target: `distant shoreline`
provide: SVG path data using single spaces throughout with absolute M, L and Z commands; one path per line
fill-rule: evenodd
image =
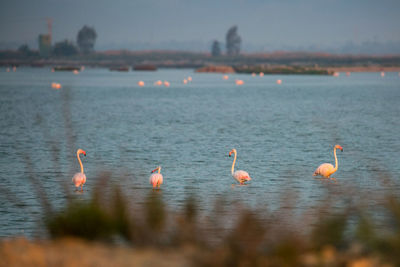
M 132 68 L 139 65 L 151 65 L 157 68 L 187 68 L 196 69 L 209 66 L 228 66 L 233 68 L 238 72 L 247 72 L 250 68 L 255 70 L 258 69 L 272 70 L 268 73 L 276 73 L 277 70 L 281 69 L 282 73 L 291 74 L 321 74 L 325 71 L 328 75 L 332 72 L 369 72 L 392 71 L 400 71 L 400 55 L 341 55 L 325 53 L 295 52 L 285 52 L 242 54 L 235 56 L 227 56 L 225 55 L 214 57 L 207 53 L 199 53 L 180 51 L 131 51 L 120 50 L 116 51 L 105 51 L 88 54 L 79 54 L 71 56 L 53 56 L 46 58 L 42 57 L 37 53 L 28 54 L 17 51 L 0 51 L 0 67 L 24 66 L 41 67 L 54 67 L 58 66 L 77 67 L 86 66 L 84 67 L 118 68 L 122 66 L 128 66 Z M 240 69 L 244 71 L 237 71 Z
M 400 67 L 395 67 L 375 66 L 356 66 L 350 67 L 345 66 L 341 67 L 327 67 L 328 71 L 339 72 L 385 72 L 400 72 Z

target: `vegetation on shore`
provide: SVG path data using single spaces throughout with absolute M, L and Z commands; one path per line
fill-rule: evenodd
M 400 55 L 384 56 L 358 55 L 340 55 L 316 53 L 295 52 L 283 52 L 256 54 L 249 54 L 234 56 L 221 56 L 213 57 L 207 53 L 201 53 L 177 51 L 125 51 L 127 50 L 97 52 L 93 53 L 68 56 L 53 56 L 46 58 L 41 57 L 36 51 L 28 50 L 25 48 L 18 51 L 0 51 L 0 66 L 31 66 L 36 67 L 64 65 L 98 67 L 104 67 L 106 68 L 125 65 L 129 66 L 133 66 L 145 64 L 150 64 L 160 68 L 198 68 L 210 65 L 225 65 L 239 68 L 243 71 L 245 65 L 254 67 L 263 65 L 272 68 L 278 68 L 283 65 L 293 69 L 296 65 L 302 68 L 321 68 L 325 69 L 339 67 L 372 67 L 376 68 L 391 67 L 396 67 L 400 68 Z

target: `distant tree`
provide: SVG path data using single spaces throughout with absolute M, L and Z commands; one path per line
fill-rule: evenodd
M 239 54 L 240 50 L 241 42 L 241 38 L 237 33 L 238 26 L 232 26 L 228 31 L 226 35 L 226 50 L 228 55 L 231 56 L 235 56 Z
M 85 25 L 78 33 L 77 36 L 77 43 L 81 52 L 85 54 L 86 54 L 90 53 L 94 51 L 94 47 L 97 36 L 97 34 L 94 28 L 89 27 Z
M 65 40 L 55 44 L 53 50 L 53 54 L 57 56 L 72 56 L 77 54 L 78 52 L 78 50 L 76 46 L 71 42 L 67 40 Z
M 213 57 L 217 57 L 221 55 L 220 43 L 216 40 L 214 40 L 212 45 L 211 52 L 211 53 Z
M 24 45 L 19 46 L 18 51 L 19 52 L 23 54 L 28 54 L 30 51 L 29 46 L 26 44 L 22 44 Z
M 22 44 L 24 45 L 19 46 L 18 50 L 17 50 L 22 56 L 27 57 L 35 55 L 35 53 L 31 50 L 30 49 L 28 45 L 26 44 Z

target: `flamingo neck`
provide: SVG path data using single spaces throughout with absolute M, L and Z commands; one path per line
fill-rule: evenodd
M 160 174 L 161 168 L 160 166 L 158 169 L 158 174 Z
M 234 158 L 231 170 L 231 173 L 233 176 L 234 172 L 234 165 L 235 167 L 236 158 L 237 156 L 235 150 L 234 153 Z
M 83 165 L 79 156 L 79 154 L 77 151 L 77 155 L 78 161 L 80 165 L 81 169 L 81 173 L 84 173 L 84 170 Z
M 338 168 L 338 162 L 336 152 L 336 146 L 334 149 L 335 164 L 334 172 L 335 171 L 336 172 Z

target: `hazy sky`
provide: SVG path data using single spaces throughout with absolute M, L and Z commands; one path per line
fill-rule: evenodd
M 393 42 L 400 42 L 400 0 L 275 0 L 127 0 L 0 0 L 0 42 L 36 42 L 38 33 L 47 33 L 46 17 L 53 17 L 53 42 L 65 39 L 75 40 L 78 30 L 84 25 L 94 26 L 98 34 L 96 46 L 103 49 L 116 47 L 127 48 L 134 43 L 164 43 L 173 41 L 187 43 L 199 42 L 207 45 L 214 39 L 224 42 L 226 32 L 231 25 L 239 25 L 239 34 L 243 40 L 243 46 L 271 47 L 300 46 L 308 46 L 313 45 L 317 47 L 340 46 L 349 41 L 358 44 L 366 41 Z

